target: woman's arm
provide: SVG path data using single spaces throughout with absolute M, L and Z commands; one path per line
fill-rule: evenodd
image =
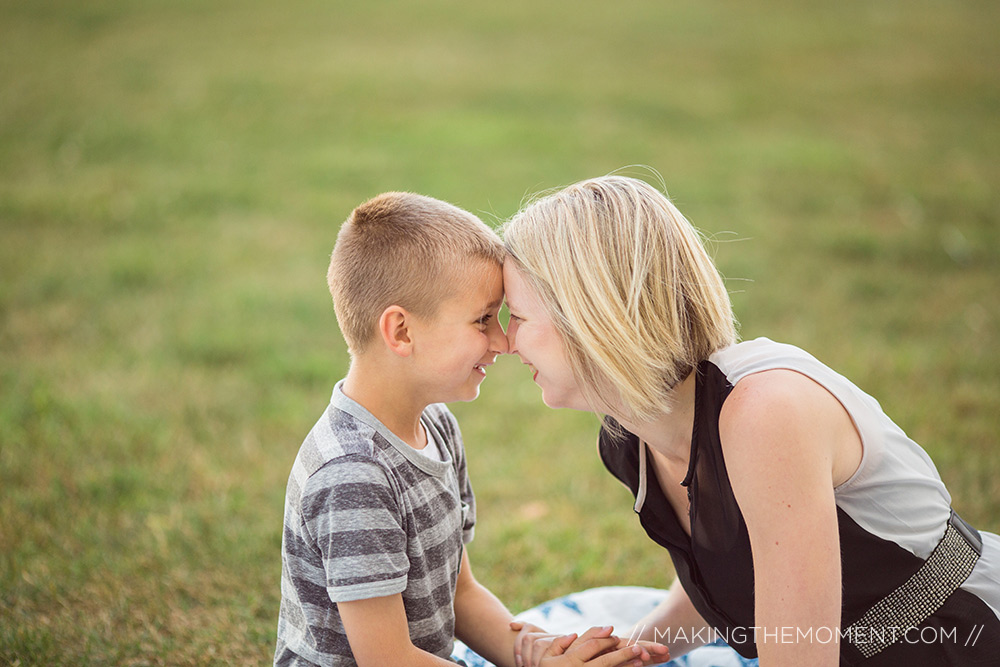
M 825 389 L 807 377 L 792 371 L 778 370 L 751 375 L 737 383 L 723 407 L 719 427 L 731 485 L 747 525 L 753 556 L 754 574 L 756 642 L 761 665 L 837 665 L 839 660 L 839 628 L 841 612 L 841 564 L 837 513 L 833 489 L 835 477 L 855 455 L 860 460 L 860 440 L 849 416 L 839 402 Z
M 675 579 L 665 599 L 648 614 L 635 624 L 626 639 L 627 642 L 644 641 L 652 641 L 667 645 L 670 650 L 670 657 L 675 658 L 710 641 L 712 637 L 712 628 L 708 625 L 695 608 L 679 579 Z

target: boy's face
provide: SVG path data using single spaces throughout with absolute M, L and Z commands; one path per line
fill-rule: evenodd
M 486 261 L 470 261 L 467 267 L 458 268 L 457 290 L 451 296 L 440 303 L 436 315 L 430 318 L 417 320 L 414 332 L 414 359 L 417 363 L 418 381 L 426 392 L 427 402 L 471 401 L 477 397 L 488 366 L 492 365 L 498 355 L 507 352 L 507 339 L 497 316 L 503 299 L 503 284 L 501 268 Z

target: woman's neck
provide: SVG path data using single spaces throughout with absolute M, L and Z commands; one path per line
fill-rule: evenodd
M 616 421 L 655 451 L 672 461 L 685 462 L 689 459 L 694 419 L 696 376 L 695 370 L 671 391 L 671 401 L 667 410 L 651 420 L 640 422 L 631 421 L 618 415 L 613 410 L 610 414 Z

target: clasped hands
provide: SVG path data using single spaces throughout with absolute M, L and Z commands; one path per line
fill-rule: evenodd
M 581 635 L 574 634 L 562 635 L 547 633 L 540 628 L 531 624 L 515 621 L 510 624 L 511 629 L 518 632 L 514 645 L 516 667 L 576 667 L 584 665 L 588 667 L 642 667 L 666 662 L 670 659 L 668 647 L 654 642 L 640 641 L 631 643 L 612 634 L 612 626 L 592 627 Z

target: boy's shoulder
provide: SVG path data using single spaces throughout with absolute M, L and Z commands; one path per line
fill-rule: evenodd
M 380 458 L 378 454 L 379 446 L 377 429 L 351 414 L 340 409 L 331 403 L 326 408 L 306 437 L 301 446 L 296 459 L 296 467 L 301 467 L 301 473 L 309 477 L 320 469 L 337 460 L 375 460 Z
M 338 507 L 338 490 L 346 492 L 366 486 L 372 489 L 394 489 L 393 477 L 385 446 L 376 430 L 362 420 L 330 404 L 312 428 L 300 447 L 290 471 L 286 493 L 286 516 L 290 508 L 304 519 L 312 519 Z

